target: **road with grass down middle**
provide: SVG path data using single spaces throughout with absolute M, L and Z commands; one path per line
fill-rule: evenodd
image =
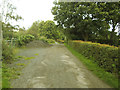
M 20 49 L 19 53 L 18 54 L 19 56 L 34 57 L 36 58 L 31 59 L 29 64 L 23 69 L 22 68 L 22 73 L 19 77 L 18 79 L 15 79 L 11 81 L 11 84 L 13 88 L 111 88 L 101 80 L 91 73 L 77 58 L 71 54 L 71 53 L 64 45 L 60 44 L 56 45 L 58 44 L 52 46 L 44 48 L 30 48 Z

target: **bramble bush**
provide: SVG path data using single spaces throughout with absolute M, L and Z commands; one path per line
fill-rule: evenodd
M 34 40 L 34 36 L 30 34 L 26 35 L 19 36 L 17 43 L 18 43 L 18 46 L 23 46 L 30 42 Z
M 72 41 L 69 41 L 68 44 L 70 46 L 76 50 L 78 52 L 91 60 L 92 60 L 97 63 L 99 67 L 103 68 L 107 71 L 113 73 L 118 74 L 118 70 L 119 72 L 118 68 L 120 68 L 120 66 L 118 64 L 118 47 L 108 45 L 104 44 L 95 43 L 82 41 L 80 40 L 76 40 Z

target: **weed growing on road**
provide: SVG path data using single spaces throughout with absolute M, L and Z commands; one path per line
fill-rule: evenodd
M 24 60 L 30 60 L 36 58 L 34 57 L 29 57 L 17 56 L 16 58 L 15 56 L 16 62 L 16 64 L 14 64 L 10 67 L 9 65 L 11 64 L 4 64 L 3 62 L 2 67 L 2 88 L 10 88 L 11 86 L 10 80 L 19 78 L 19 75 L 21 75 L 21 72 L 20 71 L 30 62 L 24 63 Z M 19 60 L 23 60 L 23 62 L 17 62 L 17 61 L 21 61 Z M 14 63 L 14 62 L 13 61 L 13 63 Z
M 10 79 L 14 79 L 18 78 L 18 77 L 20 74 L 20 72 L 18 71 L 19 70 L 13 67 L 13 68 L 8 67 L 6 63 L 5 65 L 3 62 L 2 67 L 2 88 L 10 88 Z
M 35 54 L 34 55 L 38 56 L 36 55 L 40 55 L 37 53 Z
M 36 58 L 34 57 L 24 57 L 24 60 L 30 60 Z
M 23 63 L 18 63 L 15 65 L 21 66 L 25 66 L 25 64 Z

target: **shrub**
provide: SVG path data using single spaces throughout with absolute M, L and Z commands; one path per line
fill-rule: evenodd
M 57 39 L 57 42 L 62 43 L 64 43 L 64 40 Z
M 47 41 L 49 44 L 54 43 L 55 43 L 55 40 L 51 39 L 47 39 Z
M 13 47 L 9 45 L 3 40 L 2 45 L 2 58 L 3 62 L 7 63 L 11 63 L 14 59 L 14 53 L 15 55 Z
M 78 40 L 73 40 L 75 41 L 69 41 L 68 44 L 69 45 L 73 48 L 78 52 L 85 56 L 86 57 L 92 60 L 97 63 L 99 67 L 103 68 L 107 71 L 112 73 L 116 73 L 116 75 L 118 71 L 118 67 L 119 69 L 120 67 L 118 64 L 118 47 L 108 45 L 104 44 L 94 43 L 90 42 L 86 42 Z
M 47 39 L 46 37 L 42 36 L 42 38 L 41 36 L 39 40 L 43 40 L 42 41 L 50 44 L 52 43 L 55 43 L 55 40 L 51 39 Z
M 41 40 L 44 42 L 47 42 L 47 38 L 43 36 L 42 36 L 38 39 Z
M 27 35 L 25 35 L 19 36 L 19 38 L 17 42 L 18 42 L 18 46 L 22 46 L 25 45 L 30 42 L 34 40 L 34 36 L 29 34 Z

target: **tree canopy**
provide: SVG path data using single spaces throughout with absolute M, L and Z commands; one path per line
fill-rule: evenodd
M 58 2 L 54 2 L 55 6 L 52 9 L 52 13 L 54 16 L 54 20 L 57 21 L 59 27 L 65 28 L 64 29 L 64 31 L 67 37 L 73 39 L 78 39 L 85 40 L 85 41 L 94 39 L 115 40 L 116 35 L 115 28 L 119 22 L 120 12 L 120 7 L 119 9 L 120 3 L 117 2 L 113 3 L 114 2 L 109 3 L 103 2 Z M 112 31 L 109 31 L 110 27 L 111 24 L 112 26 Z
M 40 38 L 38 37 L 44 36 L 49 39 L 55 39 L 55 40 L 59 38 L 62 38 L 62 34 L 59 29 L 58 27 L 57 29 L 57 27 L 53 21 L 49 20 L 45 21 L 35 21 L 32 25 L 27 31 L 28 33 L 36 37 L 36 38 Z

